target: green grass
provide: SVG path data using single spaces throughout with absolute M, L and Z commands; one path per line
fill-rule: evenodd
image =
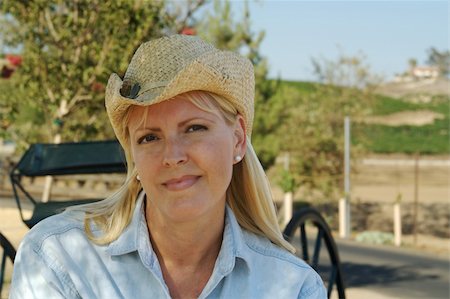
M 373 108 L 373 115 L 388 115 L 394 113 L 405 111 L 430 110 L 449 116 L 449 109 L 449 101 L 447 97 L 441 96 L 436 96 L 432 98 L 431 102 L 427 103 L 414 103 L 381 95 L 377 95 Z
M 445 118 L 436 120 L 431 124 L 420 126 L 391 126 L 370 124 L 352 124 L 352 144 L 363 144 L 369 151 L 377 153 L 402 153 L 411 154 L 415 153 L 430 154 L 446 154 L 450 153 L 450 102 L 448 96 L 434 96 L 430 102 L 426 103 L 415 103 L 405 100 L 392 98 L 387 96 L 377 95 L 372 110 L 374 115 L 387 115 L 404 111 L 415 111 L 424 110 L 433 111 L 442 114 Z M 298 88 L 303 93 L 311 93 L 320 88 L 320 84 L 309 82 L 302 82 L 282 81 L 281 85 Z
M 380 125 L 354 125 L 354 130 L 358 134 L 351 142 L 355 144 L 361 143 L 372 152 L 379 153 L 402 153 L 411 154 L 415 153 L 430 154 L 446 154 L 450 153 L 449 119 L 448 118 L 441 120 L 437 120 L 432 124 L 418 127 L 414 126 L 401 126 L 395 127 Z
M 385 96 L 378 95 L 375 100 L 373 111 L 373 115 L 387 115 L 403 111 L 419 110 L 423 109 L 422 105 L 417 104 L 404 101 Z
M 320 85 L 319 83 L 308 82 L 298 81 L 282 81 L 281 84 L 283 86 L 295 87 L 296 88 L 303 92 L 308 93 L 314 92 Z
M 449 106 L 450 101 L 449 97 L 441 96 L 437 96 L 433 98 L 433 100 L 429 106 L 430 110 L 432 110 L 436 112 L 441 113 L 447 116 L 448 118 L 450 115 L 450 104 Z
M 402 153 L 411 154 L 415 153 L 430 154 L 446 154 L 450 153 L 450 136 L 449 132 L 450 124 L 450 107 L 448 98 L 444 96 L 438 96 L 433 98 L 431 102 L 427 103 L 413 103 L 382 96 L 379 96 L 373 110 L 375 115 L 386 115 L 403 111 L 410 111 L 427 110 L 436 112 L 443 115 L 444 119 L 437 119 L 431 124 L 420 126 L 399 126 L 373 125 L 357 124 L 353 126 L 355 133 L 352 142 L 355 144 L 361 143 L 369 150 L 376 153 Z

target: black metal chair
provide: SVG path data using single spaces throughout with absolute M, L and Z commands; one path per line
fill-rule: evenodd
M 35 198 L 26 189 L 22 183 L 22 177 L 28 177 L 32 178 L 50 175 L 51 176 L 74 175 L 99 174 L 126 173 L 126 164 L 123 151 L 119 143 L 114 140 L 109 141 L 101 141 L 72 143 L 50 144 L 34 144 L 29 147 L 20 160 L 12 169 L 10 173 L 10 179 L 12 184 L 14 196 L 22 220 L 30 229 L 40 221 L 46 218 L 62 211 L 69 206 L 86 203 L 102 199 L 103 198 L 77 199 L 73 199 L 43 202 Z M 0 296 L 5 276 L 5 268 L 8 257 L 13 264 L 16 255 L 16 251 L 10 242 L 0 232 L 0 244 L 3 251 L 0 270 Z M 31 204 L 32 208 L 32 214 L 30 218 L 25 219 L 23 209 L 25 203 Z
M 126 164 L 123 151 L 120 145 L 117 141 L 101 141 L 72 143 L 50 144 L 32 144 L 22 157 L 18 164 L 14 166 L 10 173 L 10 178 L 12 185 L 15 199 L 23 222 L 30 228 L 42 220 L 61 211 L 70 206 L 99 200 L 102 198 L 86 199 L 74 199 L 59 201 L 53 201 L 43 202 L 35 198 L 26 190 L 21 182 L 22 176 L 31 177 L 71 175 L 99 174 L 122 173 L 126 173 Z M 31 203 L 33 209 L 31 218 L 25 219 L 23 211 L 23 204 L 26 202 Z
M 338 251 L 329 227 L 325 220 L 317 210 L 310 207 L 306 207 L 296 211 L 284 231 L 285 239 L 295 246 L 298 241 L 300 247 L 299 256 L 309 264 L 318 272 L 324 281 L 327 288 L 328 298 L 330 298 L 333 289 L 336 287 L 339 299 L 345 299 L 345 288 Z M 322 241 L 325 241 L 327 256 L 322 250 Z M 308 234 L 313 234 L 312 238 L 308 239 Z M 311 257 L 310 254 L 310 249 L 314 250 Z M 296 238 L 298 235 L 298 240 Z
M 16 254 L 16 251 L 13 246 L 4 235 L 0 233 L 0 247 L 2 251 L 1 254 L 0 275 L 0 299 L 2 293 L 3 285 L 5 277 L 5 272 L 7 260 L 8 257 L 10 261 L 13 265 Z

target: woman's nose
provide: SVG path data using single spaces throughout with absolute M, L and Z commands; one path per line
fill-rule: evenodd
M 185 147 L 182 141 L 177 138 L 173 138 L 171 139 L 167 139 L 166 142 L 164 152 L 163 160 L 163 164 L 168 167 L 173 166 L 181 165 L 187 162 L 188 159 L 187 156 Z

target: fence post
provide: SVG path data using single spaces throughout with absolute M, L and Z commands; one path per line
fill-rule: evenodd
M 414 173 L 414 195 L 413 216 L 413 241 L 415 246 L 417 243 L 417 238 L 418 230 L 417 228 L 418 224 L 418 215 L 419 197 L 418 193 L 419 175 L 419 154 L 415 154 Z
M 286 192 L 284 195 L 284 225 L 286 226 L 289 222 L 291 220 L 293 213 L 293 196 L 292 192 Z
M 345 198 L 341 198 L 339 201 L 339 236 L 342 238 L 346 238 L 346 230 L 347 232 L 346 225 L 346 200 Z
M 293 213 L 293 196 L 292 192 L 285 192 L 284 197 L 283 206 L 284 204 L 284 222 L 285 226 L 288 224 L 292 217 Z M 284 167 L 285 171 L 289 172 L 290 160 L 290 156 L 289 152 L 286 152 L 285 157 L 284 163 Z
M 351 234 L 351 221 L 350 198 L 351 198 L 350 193 L 350 119 L 347 115 L 344 120 L 344 194 L 344 198 L 340 199 L 339 204 L 339 213 L 340 225 L 339 229 L 341 238 L 349 238 Z
M 393 220 L 394 226 L 394 243 L 397 247 L 401 246 L 402 240 L 401 242 L 402 236 L 402 229 L 401 208 L 401 194 L 399 194 L 396 201 L 395 201 L 393 209 L 393 216 L 394 222 Z
M 50 197 L 52 187 L 53 183 L 53 177 L 49 175 L 45 176 L 45 183 L 42 197 L 41 201 L 44 202 L 48 202 Z M 61 141 L 61 136 L 60 134 L 56 134 L 54 138 L 54 142 L 55 144 L 59 144 Z

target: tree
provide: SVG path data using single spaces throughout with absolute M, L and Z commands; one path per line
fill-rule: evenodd
M 413 58 L 410 58 L 408 61 L 409 70 L 411 73 L 413 69 L 417 67 L 417 59 Z
M 259 49 L 261 43 L 265 35 L 263 31 L 256 33 L 252 32 L 251 27 L 250 14 L 247 3 L 244 3 L 244 8 L 242 19 L 237 21 L 232 14 L 230 2 L 216 0 L 212 11 L 207 13 L 203 20 L 199 22 L 195 25 L 200 36 L 214 44 L 219 48 L 239 52 L 248 57 L 253 64 L 255 68 L 256 94 L 255 92 L 255 115 L 252 138 L 252 143 L 264 167 L 267 168 L 273 164 L 279 151 L 279 145 L 275 133 L 276 129 L 283 120 L 280 118 L 281 108 L 273 99 L 279 84 L 277 80 L 267 80 L 268 70 L 267 59 L 260 54 Z
M 250 14 L 246 5 L 242 20 L 236 21 L 232 18 L 230 2 L 214 1 L 214 13 L 201 13 L 200 8 L 206 6 L 204 0 L 194 0 L 179 2 L 149 1 L 112 1 L 86 0 L 20 1 L 4 0 L 1 4 L 0 32 L 6 46 L 22 48 L 23 65 L 8 82 L 0 82 L 0 113 L 4 130 L 2 136 L 11 138 L 23 146 L 38 141 L 53 142 L 59 134 L 63 140 L 73 141 L 110 138 L 114 136 L 104 109 L 104 88 L 109 75 L 113 72 L 123 75 L 130 59 L 138 45 L 144 41 L 170 33 L 198 34 L 220 48 L 241 52 L 254 63 L 256 79 L 256 111 L 254 136 L 254 145 L 265 165 L 272 164 L 279 149 L 272 135 L 278 121 L 276 110 L 272 109 L 270 99 L 275 92 L 277 82 L 267 80 L 267 61 L 258 53 L 259 46 L 264 36 L 263 31 L 255 35 L 250 28 Z
M 432 47 L 428 50 L 428 57 L 427 62 L 429 65 L 438 67 L 440 75 L 443 76 L 448 76 L 450 73 L 450 52 L 449 50 L 440 52 L 436 48 Z
M 373 90 L 377 82 L 371 74 L 369 66 L 365 62 L 365 58 L 361 55 L 350 56 L 342 54 L 337 60 L 319 59 L 313 59 L 313 64 L 320 83 L 293 83 L 283 84 L 280 93 L 276 95 L 278 101 L 283 101 L 287 113 L 277 135 L 281 140 L 281 150 L 290 153 L 290 172 L 292 173 L 295 189 L 302 188 L 305 197 L 333 198 L 339 195 L 339 190 L 343 183 L 344 130 L 343 125 L 345 116 L 349 116 L 353 119 L 359 119 L 369 113 L 373 100 Z M 362 148 L 353 148 L 352 155 L 354 158 Z
M 17 1 L 5 0 L 1 2 L 0 13 L 4 16 L 0 21 L 0 32 L 5 44 L 11 47 L 19 47 L 23 59 L 22 66 L 17 69 L 12 79 L 0 84 L 0 111 L 6 133 L 20 145 L 40 141 L 54 142 L 56 136 L 61 136 L 63 140 L 77 141 L 81 140 L 111 138 L 113 133 L 108 121 L 104 107 L 104 89 L 109 75 L 113 72 L 118 72 L 122 76 L 136 48 L 143 42 L 166 33 L 179 32 L 192 16 L 193 12 L 203 5 L 203 0 L 176 3 L 170 6 L 163 1 L 111 1 L 89 0 Z M 183 5 L 183 14 L 179 13 L 179 4 Z
M 353 88 L 366 88 L 373 89 L 373 86 L 379 83 L 380 78 L 373 75 L 370 71 L 370 67 L 366 61 L 366 56 L 361 52 L 354 55 L 347 55 L 341 51 L 338 58 L 336 60 L 332 60 L 324 58 L 312 58 L 311 60 L 313 67 L 313 71 L 319 81 L 328 85 L 343 86 Z

